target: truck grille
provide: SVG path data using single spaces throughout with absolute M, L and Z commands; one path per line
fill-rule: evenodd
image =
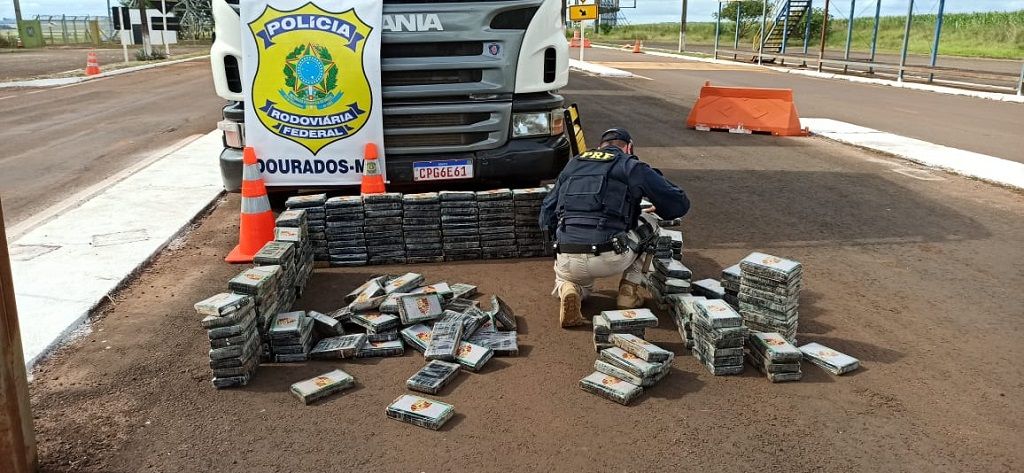
M 381 57 L 385 59 L 400 58 L 445 57 L 462 56 L 475 56 L 483 53 L 483 41 L 461 41 L 459 42 L 436 42 L 414 43 L 382 43 Z
M 482 112 L 478 113 L 458 113 L 436 114 L 408 115 L 385 115 L 383 119 L 384 127 L 388 129 L 416 128 L 423 127 L 467 126 L 487 120 L 491 117 L 491 113 Z
M 489 134 L 485 132 L 477 132 L 475 133 L 426 134 L 414 135 L 386 135 L 384 141 L 386 148 L 393 148 L 434 147 L 445 146 L 465 146 L 474 145 L 485 141 L 489 138 Z
M 417 70 L 415 71 L 382 71 L 382 83 L 384 87 L 426 85 L 456 84 L 480 82 L 482 78 L 482 70 Z

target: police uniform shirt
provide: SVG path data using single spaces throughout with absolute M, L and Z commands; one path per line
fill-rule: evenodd
M 606 242 L 623 231 L 613 228 L 597 228 L 593 225 L 559 225 L 558 215 L 560 188 L 573 174 L 573 169 L 578 169 L 572 161 L 586 160 L 593 161 L 609 161 L 607 165 L 624 166 L 628 169 L 628 197 L 631 208 L 632 221 L 625 223 L 626 230 L 635 229 L 640 212 L 641 199 L 645 197 L 655 206 L 657 214 L 665 219 L 674 219 L 686 214 L 690 206 L 689 200 L 684 191 L 669 181 L 658 171 L 634 156 L 626 154 L 617 147 L 609 146 L 601 149 L 587 151 L 574 158 L 559 176 L 554 187 L 544 200 L 540 214 L 539 222 L 542 228 L 556 229 L 556 241 L 563 243 L 596 244 Z M 623 160 L 635 160 L 628 167 Z

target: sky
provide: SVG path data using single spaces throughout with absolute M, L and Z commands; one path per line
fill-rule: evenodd
M 23 18 L 32 18 L 35 14 L 105 15 L 107 11 L 107 0 L 21 0 Z M 622 5 L 631 5 L 635 2 L 636 8 L 622 10 L 628 22 L 633 24 L 669 21 L 679 21 L 682 0 L 620 0 Z M 1024 0 L 946 0 L 946 12 L 1011 11 L 1024 9 Z M 717 8 L 716 0 L 689 0 L 688 21 L 711 21 Z M 909 0 L 882 0 L 882 15 L 905 15 Z M 915 0 L 915 13 L 936 13 L 939 0 Z M 857 16 L 871 16 L 874 12 L 875 0 L 856 0 Z M 0 0 L 0 17 L 13 17 L 13 0 Z M 832 0 L 833 15 L 848 12 L 849 4 L 847 0 Z M 814 0 L 815 6 L 822 6 L 825 0 Z M 116 5 L 120 2 L 111 0 L 112 4 Z

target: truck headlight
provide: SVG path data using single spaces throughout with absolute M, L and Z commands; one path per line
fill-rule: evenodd
M 230 120 L 225 119 L 217 123 L 218 130 L 222 131 L 225 145 L 229 147 L 239 149 L 244 148 L 244 138 L 241 124 Z
M 549 112 L 535 112 L 515 113 L 512 117 L 512 137 L 517 138 L 541 136 L 556 136 L 564 133 L 564 121 L 562 109 L 556 109 Z
M 518 138 L 536 136 L 549 135 L 551 127 L 549 112 L 531 112 L 527 113 L 514 113 L 512 119 L 512 134 L 513 138 Z

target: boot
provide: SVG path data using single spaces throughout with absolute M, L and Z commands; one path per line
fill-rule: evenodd
M 568 283 L 563 283 L 560 287 L 558 293 L 560 300 L 560 321 L 561 327 L 565 328 L 583 325 L 585 322 L 581 313 L 581 298 L 579 290 L 574 284 Z
M 617 300 L 617 307 L 620 309 L 632 309 L 641 307 L 644 303 L 644 298 L 641 293 L 641 289 L 639 285 L 622 278 L 619 286 Z

